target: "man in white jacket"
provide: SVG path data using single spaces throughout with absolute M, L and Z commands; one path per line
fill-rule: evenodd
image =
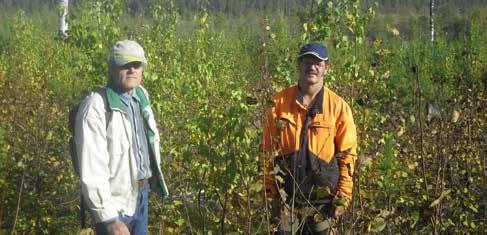
M 147 64 L 143 48 L 136 41 L 118 41 L 110 50 L 109 62 L 109 76 L 107 86 L 87 96 L 79 106 L 75 124 L 75 140 L 80 172 L 82 193 L 87 207 L 90 211 L 95 222 L 95 230 L 97 234 L 148 234 L 148 192 L 152 189 L 156 189 L 164 197 L 168 196 L 168 191 L 160 168 L 159 135 L 146 90 L 140 86 L 142 79 L 142 73 Z

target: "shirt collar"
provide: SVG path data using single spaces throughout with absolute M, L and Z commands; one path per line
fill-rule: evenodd
M 120 95 L 120 100 L 127 106 L 129 106 L 131 103 L 132 99 L 134 99 L 139 103 L 140 103 L 140 99 L 134 89 L 131 96 L 129 92 L 122 93 L 118 93 L 119 97 Z
M 323 111 L 323 103 L 324 89 L 324 85 L 315 97 L 315 100 L 312 107 L 309 108 L 308 111 L 311 115 L 313 115 L 317 113 L 322 113 Z M 298 85 L 298 91 L 296 95 L 296 101 L 303 106 L 303 100 L 304 94 L 303 94 Z

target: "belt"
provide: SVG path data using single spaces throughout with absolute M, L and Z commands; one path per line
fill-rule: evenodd
M 139 189 L 141 189 L 145 187 L 145 186 L 149 184 L 149 183 L 148 179 L 142 179 L 144 180 L 139 180 Z

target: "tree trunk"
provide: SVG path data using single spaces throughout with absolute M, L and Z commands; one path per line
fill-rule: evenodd
M 431 41 L 433 44 L 434 40 L 435 33 L 434 26 L 434 4 L 435 0 L 430 0 L 429 18 L 430 28 Z
M 67 36 L 68 25 L 67 20 L 68 14 L 68 10 L 69 0 L 60 0 L 59 3 L 60 9 L 59 28 L 59 32 L 62 37 L 66 38 L 68 35 Z

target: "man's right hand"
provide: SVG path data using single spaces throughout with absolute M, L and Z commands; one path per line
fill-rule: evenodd
M 260 192 L 263 199 L 264 198 L 273 198 L 277 197 L 278 193 L 276 188 L 271 186 L 270 186 L 266 188 L 265 188 Z
M 109 235 L 130 235 L 130 233 L 127 226 L 122 222 L 120 220 L 116 220 L 116 221 L 107 225 L 107 231 Z

